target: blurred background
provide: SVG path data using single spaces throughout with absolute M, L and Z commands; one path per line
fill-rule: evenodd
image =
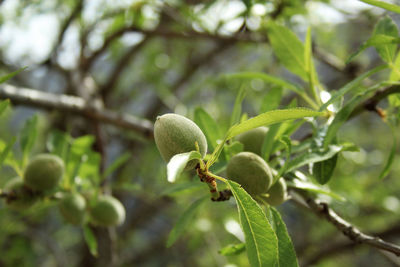
M 383 63 L 373 48 L 368 49 L 348 65 L 344 61 L 370 36 L 377 21 L 387 14 L 399 25 L 400 16 L 355 0 L 328 1 L 282 0 L 261 1 L 253 0 L 159 0 L 138 1 L 130 0 L 44 0 L 38 1 L 6 0 L 0 2 L 0 74 L 4 75 L 23 67 L 29 67 L 8 82 L 14 85 L 56 94 L 65 94 L 80 97 L 95 107 L 129 114 L 152 121 L 160 114 L 174 112 L 193 119 L 194 109 L 199 106 L 206 110 L 223 129 L 227 129 L 240 82 L 222 79 L 224 74 L 245 71 L 263 72 L 300 83 L 299 79 L 280 65 L 267 41 L 266 22 L 275 20 L 285 24 L 303 41 L 308 27 L 312 27 L 315 62 L 320 79 L 329 91 L 337 89 L 367 70 Z M 105 180 L 127 209 L 127 222 L 115 229 L 94 229 L 100 251 L 97 258 L 91 255 L 84 240 L 81 228 L 65 224 L 51 201 L 24 212 L 8 210 L 4 203 L 0 203 L 0 266 L 248 266 L 246 254 L 224 257 L 217 252 L 222 248 L 243 239 L 234 202 L 206 203 L 182 237 L 170 249 L 165 246 L 168 234 L 182 212 L 195 200 L 207 194 L 207 190 L 192 173 L 187 173 L 177 182 L 191 185 L 180 191 L 166 180 L 166 166 L 150 136 L 98 122 L 75 114 L 17 104 L 0 119 L 0 138 L 6 142 L 19 132 L 27 120 L 38 113 L 38 139 L 34 147 L 34 154 L 49 149 L 49 138 L 66 131 L 72 138 L 94 136 L 90 146 L 95 156 L 94 164 L 100 173 L 123 153 L 130 153 L 130 159 Z M 339 214 L 368 233 L 375 233 L 393 242 L 400 242 L 400 166 L 398 156 L 389 175 L 383 180 L 377 179 L 393 143 L 392 131 L 377 114 L 364 112 L 343 126 L 338 138 L 360 146 L 360 152 L 345 152 L 341 154 L 329 188 L 346 199 L 345 203 L 326 198 Z M 399 259 L 380 251 L 350 242 L 331 225 L 289 201 L 279 207 L 294 243 L 301 266 L 399 266 Z M 263 99 L 275 88 L 256 78 L 245 84 L 248 88 L 242 111 L 253 117 L 265 108 Z M 0 185 L 4 185 L 15 174 L 8 167 L 0 170 Z M 285 90 L 279 107 L 284 107 L 295 97 Z M 306 128 L 294 135 L 299 139 L 307 134 Z M 308 106 L 300 101 L 298 106 Z

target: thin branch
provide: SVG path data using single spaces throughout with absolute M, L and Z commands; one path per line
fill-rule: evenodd
M 43 63 L 45 64 L 49 64 L 52 59 L 56 57 L 58 49 L 61 45 L 63 41 L 65 34 L 67 30 L 71 24 L 80 14 L 82 10 L 83 6 L 83 0 L 78 0 L 75 6 L 70 15 L 63 23 L 58 34 L 57 39 L 48 59 Z
M 324 247 L 322 246 L 318 246 L 319 248 L 317 252 L 309 256 L 305 257 L 302 261 L 303 262 L 302 266 L 306 266 L 318 263 L 322 259 L 328 258 L 347 251 L 352 250 L 363 243 L 358 243 L 350 242 L 346 240 L 342 240 L 344 241 L 340 241 L 329 243 L 329 245 Z M 371 234 L 373 236 L 377 236 L 381 238 L 392 238 L 396 236 L 400 235 L 400 224 L 396 223 L 391 227 L 382 231 Z
M 105 102 L 109 95 L 112 91 L 127 65 L 132 61 L 132 59 L 142 47 L 146 44 L 149 39 L 149 38 L 145 37 L 140 43 L 134 46 L 127 51 L 116 64 L 108 79 L 105 83 L 99 90 L 100 94 L 102 94 L 103 102 L 104 100 Z
M 353 225 L 342 218 L 331 209 L 328 204 L 315 199 L 311 197 L 305 193 L 301 191 L 295 191 L 299 194 L 293 193 L 292 195 L 295 202 L 306 207 L 311 211 L 317 215 L 325 219 L 334 226 L 346 236 L 351 240 L 356 243 L 362 243 L 380 249 L 390 252 L 400 257 L 400 246 L 385 241 L 378 237 L 371 236 L 366 234 L 362 232 Z
M 153 138 L 153 123 L 148 120 L 140 118 L 127 114 L 118 113 L 113 111 L 101 109 L 93 106 L 83 99 L 79 97 L 64 95 L 60 95 L 24 88 L 16 87 L 8 84 L 0 85 L 0 98 L 6 99 L 10 99 L 12 103 L 31 106 L 44 109 L 48 109 L 69 112 L 91 119 L 95 120 L 121 128 L 132 130 L 149 139 Z
M 349 118 L 352 118 L 358 115 L 362 112 L 366 110 L 376 112 L 381 116 L 382 116 L 381 112 L 377 107 L 378 103 L 390 95 L 400 93 L 400 85 L 393 85 L 388 87 L 387 87 L 380 90 L 376 92 L 373 96 L 361 103 L 354 109 Z

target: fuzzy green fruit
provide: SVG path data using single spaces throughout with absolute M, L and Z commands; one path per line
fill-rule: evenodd
M 235 139 L 244 145 L 244 151 L 252 152 L 260 156 L 261 156 L 262 146 L 266 135 L 268 131 L 268 127 L 259 127 L 254 129 L 253 129 L 238 135 Z
M 33 192 L 24 186 L 24 184 L 23 180 L 19 177 L 14 177 L 6 183 L 3 190 L 9 193 L 9 197 L 7 199 L 7 204 L 12 208 L 18 210 L 23 210 L 29 208 L 34 205 L 37 199 Z
M 59 210 L 62 215 L 66 221 L 72 224 L 79 225 L 83 223 L 84 221 L 86 210 L 86 201 L 84 197 L 78 193 L 71 193 L 64 195 L 58 204 Z
M 64 170 L 64 164 L 61 158 L 55 155 L 49 154 L 39 154 L 32 158 L 25 170 L 24 175 L 24 179 L 25 185 L 34 190 L 39 191 L 46 191 L 51 190 L 57 187 L 63 176 Z
M 117 199 L 111 196 L 102 195 L 98 199 L 95 205 L 91 209 L 91 216 L 92 222 L 100 226 L 115 226 L 119 225 L 123 223 L 125 219 L 125 209 L 121 202 Z
M 266 201 L 269 205 L 273 206 L 277 206 L 281 204 L 287 200 L 287 186 L 285 180 L 282 178 L 280 178 L 269 190 L 266 195 L 262 195 L 262 199 Z
M 168 162 L 175 155 L 196 150 L 195 142 L 197 141 L 201 155 L 204 157 L 207 151 L 207 144 L 206 137 L 198 126 L 192 121 L 180 115 L 170 113 L 158 116 L 154 126 L 154 136 L 157 147 L 165 161 Z M 195 159 L 186 164 L 185 170 L 193 169 L 197 163 Z
M 231 158 L 227 166 L 227 177 L 232 180 L 240 184 L 249 194 L 254 195 L 262 194 L 267 192 L 270 187 L 273 180 L 272 172 L 270 168 L 266 162 L 259 156 L 251 152 L 240 152 Z

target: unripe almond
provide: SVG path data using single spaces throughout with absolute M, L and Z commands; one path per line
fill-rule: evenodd
M 64 195 L 58 204 L 59 210 L 62 215 L 66 221 L 72 224 L 79 225 L 83 223 L 84 221 L 86 210 L 86 201 L 84 197 L 78 193 L 69 193 L 65 195 Z
M 273 206 L 277 206 L 281 204 L 287 200 L 287 186 L 285 180 L 282 178 L 280 178 L 268 191 L 266 195 L 262 195 L 262 197 L 269 205 Z
M 40 191 L 44 191 L 51 190 L 57 187 L 63 176 L 64 170 L 64 164 L 61 158 L 55 155 L 49 154 L 39 154 L 32 158 L 28 164 L 25 170 L 24 175 L 24 179 L 25 185 L 34 190 Z
M 117 199 L 111 196 L 101 195 L 97 200 L 97 201 L 90 211 L 92 222 L 100 226 L 115 226 L 119 225 L 123 223 L 125 219 L 125 209 L 121 202 Z
M 4 185 L 4 191 L 8 192 L 10 194 L 9 195 L 6 201 L 9 206 L 10 207 L 17 210 L 22 210 L 30 208 L 34 204 L 36 203 L 37 198 L 30 189 L 26 188 L 24 185 L 23 179 L 19 177 L 15 177 L 10 180 Z
M 244 145 L 244 151 L 252 152 L 260 156 L 261 156 L 262 146 L 266 135 L 268 131 L 268 128 L 263 126 L 264 127 L 259 127 L 248 131 L 238 135 L 235 139 Z
M 157 147 L 165 161 L 168 162 L 175 155 L 196 150 L 195 142 L 197 142 L 199 147 L 200 153 L 204 157 L 207 151 L 207 144 L 206 137 L 198 126 L 192 121 L 180 115 L 170 113 L 157 117 L 154 127 L 154 136 Z M 186 170 L 192 169 L 196 166 L 197 162 L 196 160 L 191 160 L 185 167 Z
M 259 156 L 251 152 L 240 152 L 231 158 L 227 166 L 227 174 L 228 178 L 240 184 L 249 194 L 254 195 L 262 194 L 267 192 L 271 185 L 273 178 L 272 172 L 270 168 L 266 162 Z

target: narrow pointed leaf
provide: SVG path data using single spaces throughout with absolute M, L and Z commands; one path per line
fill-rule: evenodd
M 395 131 L 394 126 L 391 126 L 392 129 L 393 141 L 392 147 L 387 160 L 384 167 L 379 176 L 379 179 L 383 179 L 384 178 L 389 174 L 391 167 L 393 164 L 396 153 L 397 144 L 397 140 Z
M 221 136 L 218 124 L 215 121 L 203 108 L 199 107 L 195 109 L 194 114 L 194 122 L 198 125 L 205 135 L 208 142 L 208 146 L 212 151 L 217 145 L 217 140 L 221 138 Z
M 332 94 L 331 98 L 320 107 L 320 111 L 322 111 L 326 109 L 329 105 L 336 101 L 347 93 L 358 88 L 361 82 L 368 77 L 380 71 L 388 68 L 388 66 L 386 65 L 382 65 L 377 67 L 376 67 L 362 74 L 355 79 L 348 83 L 344 86 L 334 93 Z
M 15 137 L 9 142 L 8 143 L 4 149 L 5 150 L 0 151 L 0 169 L 1 167 L 1 166 L 9 154 L 11 150 L 15 143 L 16 139 Z
M 0 104 L 0 115 L 4 112 L 9 105 L 10 101 L 7 99 L 8 100 L 1 101 Z
M 88 247 L 91 254 L 95 257 L 99 256 L 98 255 L 97 246 L 97 242 L 96 238 L 94 234 L 89 226 L 85 225 L 83 228 L 84 235 L 84 239 Z
M 28 67 L 24 67 L 19 69 L 18 70 L 8 74 L 1 77 L 0 78 L 0 84 L 1 84 L 7 81 L 13 77 L 27 68 Z
M 255 117 L 249 119 L 239 124 L 233 126 L 228 132 L 228 139 L 232 138 L 239 134 L 247 131 L 261 126 L 265 126 L 284 121 L 294 119 L 298 119 L 306 117 L 314 117 L 323 115 L 325 113 L 303 108 L 294 108 L 292 109 L 287 109 L 277 110 L 266 112 Z
M 377 0 L 358 0 L 365 3 L 378 7 L 400 14 L 400 6 L 388 3 L 383 1 Z
M 239 243 L 241 244 L 230 245 L 223 248 L 219 250 L 219 253 L 222 255 L 226 256 L 237 255 L 242 253 L 246 250 L 246 246 L 245 243 Z
M 390 45 L 396 44 L 400 43 L 400 39 L 399 37 L 395 37 L 382 34 L 376 34 L 371 37 L 359 47 L 357 51 L 350 55 L 346 62 L 347 65 L 350 62 L 357 56 L 366 49 L 372 46 L 377 47 L 377 46 Z
M 307 164 L 323 161 L 333 157 L 334 156 L 341 151 L 342 151 L 343 147 L 338 145 L 330 145 L 327 150 L 321 149 L 319 149 L 315 151 L 307 152 L 291 160 L 288 164 L 286 170 L 288 172 L 296 169 Z
M 127 152 L 123 154 L 116 159 L 115 159 L 113 163 L 110 164 L 104 172 L 103 177 L 106 177 L 113 173 L 113 172 L 119 168 L 129 160 L 132 156 L 133 155 L 129 152 Z
M 300 86 L 287 81 L 277 77 L 265 73 L 257 72 L 241 72 L 237 73 L 227 74 L 223 76 L 229 79 L 235 78 L 242 79 L 246 79 L 250 80 L 257 79 L 263 80 L 264 82 L 273 84 L 292 91 L 296 93 L 300 94 L 304 91 L 303 90 Z
M 270 210 L 272 214 L 272 217 L 274 221 L 275 228 L 275 232 L 278 238 L 279 263 L 279 266 L 286 267 L 299 267 L 295 250 L 293 244 L 286 228 L 286 226 L 279 213 L 273 206 Z
M 300 77 L 307 82 L 307 76 L 306 65 L 304 55 L 304 45 L 299 39 L 291 30 L 284 26 L 279 25 L 271 21 L 268 25 L 268 37 L 270 41 L 272 47 L 276 55 L 284 66 L 289 70 Z
M 208 168 L 214 164 L 218 158 L 221 152 L 226 141 L 234 137 L 239 134 L 258 127 L 262 126 L 266 126 L 284 121 L 296 119 L 300 119 L 306 117 L 313 117 L 320 116 L 324 115 L 324 112 L 320 112 L 305 108 L 291 108 L 289 109 L 275 110 L 263 113 L 255 117 L 249 119 L 233 126 L 229 129 L 224 139 L 217 147 L 214 151 L 207 163 Z
M 246 95 L 246 90 L 243 88 L 245 87 L 241 87 L 236 98 L 231 117 L 231 125 L 233 125 L 237 123 L 239 123 L 240 119 L 242 103 Z
M 386 17 L 381 18 L 375 26 L 374 30 L 373 35 L 377 35 L 382 34 L 387 36 L 398 37 L 399 37 L 399 34 L 397 26 L 393 20 L 388 16 L 384 16 Z M 393 61 L 395 57 L 397 48 L 397 44 L 387 44 L 385 45 L 376 45 L 375 48 L 380 56 L 385 62 L 389 63 L 393 62 Z
M 322 185 L 327 183 L 330 179 L 331 178 L 336 166 L 338 155 L 339 154 L 337 154 L 333 156 L 333 157 L 326 160 L 314 163 L 312 171 L 314 176 L 318 182 L 318 183 L 322 184 Z
M 279 260 L 278 257 L 278 240 L 262 209 L 240 185 L 227 179 L 226 182 L 229 186 L 236 200 L 238 208 L 240 221 L 245 237 L 247 255 L 251 266 L 254 267 L 273 266 L 277 266 Z
M 290 187 L 301 189 L 312 192 L 326 195 L 331 197 L 339 201 L 345 201 L 346 199 L 339 195 L 323 187 L 317 185 L 313 183 L 304 181 L 298 179 L 294 179 L 290 181 L 287 181 L 287 185 Z
M 24 125 L 23 128 L 20 133 L 20 139 L 21 149 L 23 153 L 24 162 L 28 155 L 31 151 L 35 142 L 37 135 L 37 127 L 38 119 L 37 115 L 34 115 L 34 116 L 27 120 Z

